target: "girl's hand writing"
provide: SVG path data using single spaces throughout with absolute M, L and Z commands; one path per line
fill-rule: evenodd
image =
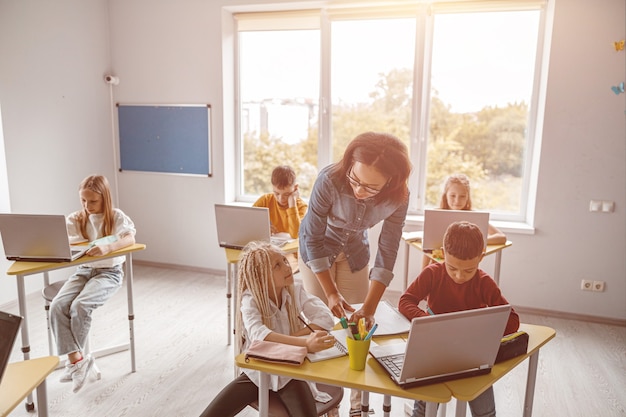
M 307 336 L 306 345 L 308 352 L 318 352 L 332 347 L 335 341 L 335 338 L 327 332 L 323 330 L 318 330 L 311 333 Z

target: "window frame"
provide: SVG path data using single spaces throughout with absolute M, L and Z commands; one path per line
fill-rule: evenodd
M 253 202 L 256 196 L 243 194 L 243 163 L 240 103 L 238 32 L 242 29 L 238 24 L 243 20 L 252 19 L 256 16 L 262 16 L 267 29 L 272 27 L 272 21 L 295 18 L 301 14 L 307 18 L 303 20 L 311 29 L 311 18 L 316 16 L 320 33 L 320 83 L 317 167 L 318 171 L 332 162 L 332 139 L 331 135 L 332 117 L 331 86 L 331 25 L 334 20 L 404 17 L 416 18 L 416 31 L 410 135 L 410 157 L 414 167 L 409 179 L 411 194 L 408 213 L 411 218 L 421 219 L 425 207 L 427 152 L 429 130 L 431 62 L 435 15 L 442 13 L 469 13 L 479 11 L 515 11 L 538 10 L 539 17 L 535 65 L 526 136 L 520 207 L 518 213 L 494 213 L 492 220 L 522 225 L 522 229 L 532 228 L 539 163 L 541 138 L 549 46 L 546 42 L 548 4 L 546 0 L 478 0 L 474 1 L 446 1 L 428 4 L 421 3 L 393 2 L 385 6 L 376 6 L 365 4 L 336 5 L 318 9 L 290 10 L 237 13 L 233 14 L 235 22 L 234 44 L 235 52 L 235 94 L 236 172 L 236 200 L 242 202 Z M 275 29 L 284 29 L 290 26 L 279 24 Z

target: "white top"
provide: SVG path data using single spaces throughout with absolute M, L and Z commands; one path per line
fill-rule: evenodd
M 263 340 L 271 331 L 289 335 L 290 331 L 288 312 L 284 307 L 290 296 L 286 289 L 282 290 L 282 304 L 283 308 L 279 309 L 273 302 L 271 303 L 272 311 L 274 315 L 271 329 L 263 324 L 261 314 L 253 297 L 249 290 L 243 291 L 241 303 L 242 320 L 245 334 L 245 342 L 241 352 L 245 352 L 253 340 Z M 334 324 L 333 318 L 329 308 L 318 298 L 306 292 L 302 286 L 294 283 L 295 306 L 303 314 L 309 322 L 317 325 L 324 329 L 330 330 Z M 270 390 L 277 391 L 282 389 L 292 378 L 282 376 L 270 375 Z M 250 380 L 258 386 L 259 382 L 259 371 L 248 369 L 243 369 Z M 313 395 L 318 399 L 317 391 L 312 387 Z
M 104 237 L 102 231 L 103 214 L 90 214 L 87 224 L 87 237 L 83 236 L 80 231 L 80 227 L 78 221 L 78 216 L 81 211 L 76 211 L 67 216 L 66 223 L 70 244 L 74 244 L 87 241 L 91 242 L 95 240 Z M 136 230 L 133 221 L 119 209 L 114 208 L 114 227 L 111 236 L 117 239 L 130 232 L 134 237 Z M 119 256 L 117 257 L 104 259 L 100 261 L 93 262 L 85 265 L 94 268 L 105 268 L 120 265 L 125 261 L 125 256 Z

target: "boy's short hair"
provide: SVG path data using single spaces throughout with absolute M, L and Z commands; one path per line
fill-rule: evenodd
M 296 180 L 296 174 L 294 170 L 290 166 L 286 165 L 276 166 L 273 171 L 271 177 L 271 181 L 272 185 L 280 188 L 284 188 L 295 185 Z
M 443 243 L 445 253 L 461 260 L 467 260 L 475 258 L 482 255 L 484 251 L 484 237 L 479 227 L 472 223 L 465 221 L 459 221 L 449 225 L 445 233 Z

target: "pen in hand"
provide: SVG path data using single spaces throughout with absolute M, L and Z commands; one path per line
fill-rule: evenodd
M 298 314 L 298 318 L 311 332 L 315 332 L 315 330 L 299 315 Z M 336 345 L 339 343 L 333 336 L 335 346 L 340 347 Z M 330 332 L 327 333 L 330 335 Z

